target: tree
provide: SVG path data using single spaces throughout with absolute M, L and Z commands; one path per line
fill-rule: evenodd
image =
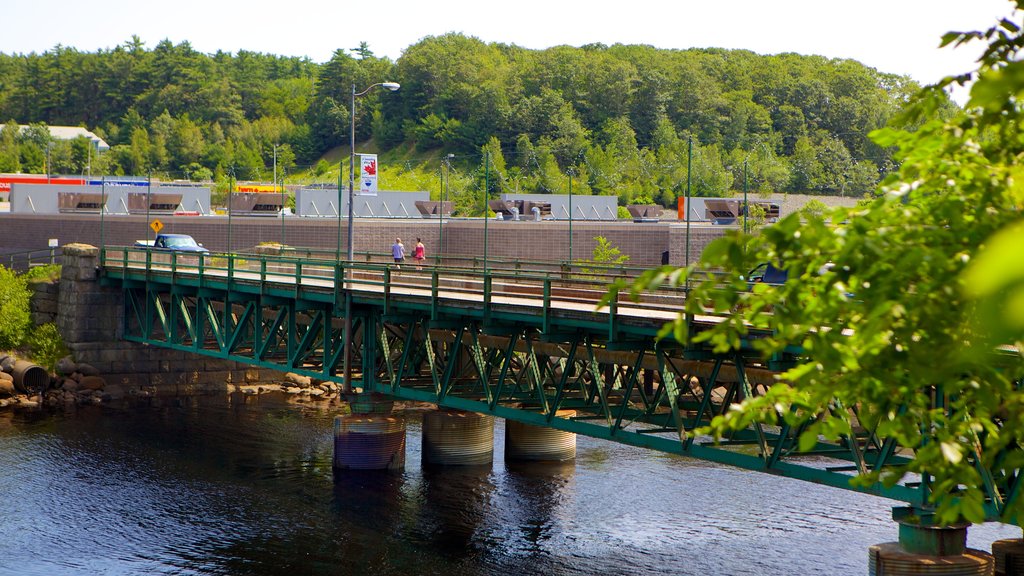
M 807 426 L 799 439 L 805 450 L 821 435 L 831 439 L 851 436 L 855 423 L 914 450 L 910 463 L 860 474 L 855 482 L 894 484 L 909 474 L 922 475 L 938 522 L 982 521 L 999 512 L 1004 520 L 1019 523 L 1024 506 L 1022 499 L 986 500 L 988 486 L 1001 487 L 1004 498 L 1024 463 L 1024 413 L 1024 364 L 1018 351 L 1024 336 L 1023 276 L 1019 263 L 1024 227 L 1018 207 L 1024 202 L 1017 159 L 1024 150 L 1019 128 L 1023 119 L 1024 64 L 1018 51 L 1024 43 L 1021 22 L 1006 19 L 986 32 L 949 33 L 943 44 L 958 44 L 981 38 L 989 43 L 976 73 L 949 78 L 917 94 L 904 122 L 916 130 L 889 128 L 872 134 L 877 145 L 895 148 L 902 168 L 883 182 L 878 197 L 858 208 L 837 210 L 830 218 L 813 212 L 791 215 L 751 237 L 737 232 L 711 244 L 695 268 L 724 270 L 711 281 L 691 275 L 687 311 L 705 313 L 708 305 L 730 318 L 706 331 L 689 335 L 680 320 L 670 328 L 681 340 L 705 343 L 721 354 L 736 351 L 750 330 L 761 329 L 771 336 L 750 341 L 765 359 L 789 346 L 801 347 L 803 355 L 764 395 L 748 398 L 712 421 L 709 431 L 719 436 L 755 421 Z M 762 285 L 748 292 L 742 274 L 758 261 L 779 262 L 789 274 L 781 288 Z M 944 88 L 975 79 L 966 112 L 948 120 L 941 113 L 947 99 Z M 648 273 L 639 286 L 667 282 L 669 270 Z M 689 272 L 672 277 L 685 282 Z
M 21 164 L 17 138 L 20 129 L 17 123 L 11 120 L 0 129 L 0 172 L 12 173 L 21 171 Z

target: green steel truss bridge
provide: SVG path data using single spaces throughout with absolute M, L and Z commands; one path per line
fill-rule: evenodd
M 891 487 L 850 485 L 853 473 L 906 463 L 907 448 L 865 427 L 836 442 L 821 441 L 807 453 L 796 449 L 801 428 L 755 425 L 717 443 L 693 432 L 740 399 L 764 393 L 792 356 L 765 363 L 752 352 L 724 355 L 655 338 L 660 328 L 682 310 L 684 289 L 663 288 L 643 294 L 637 302 L 623 298 L 598 309 L 610 278 L 629 271 L 557 267 L 492 260 L 483 267 L 446 258 L 445 266 L 395 267 L 393 263 L 251 255 L 163 253 L 134 248 L 105 247 L 100 254 L 101 282 L 124 292 L 124 339 L 343 383 L 345 356 L 350 356 L 351 383 L 359 391 L 481 413 L 656 450 L 883 496 L 921 507 L 926 506 L 928 483 L 911 479 Z M 985 473 L 989 515 L 993 520 L 1017 494 L 1018 477 L 997 479 Z M 722 318 L 698 316 L 685 319 L 697 332 Z M 345 310 L 350 310 L 352 342 L 345 342 Z

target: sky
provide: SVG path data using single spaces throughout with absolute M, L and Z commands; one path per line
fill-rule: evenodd
M 540 49 L 561 45 L 612 44 L 644 44 L 666 49 L 713 47 L 750 50 L 760 54 L 794 53 L 853 59 L 882 72 L 908 75 L 925 85 L 948 75 L 970 71 L 981 48 L 938 49 L 942 34 L 952 30 L 983 30 L 1012 13 L 1014 3 L 1007 0 L 860 0 L 854 3 L 825 0 L 626 0 L 520 0 L 498 3 L 477 0 L 360 2 L 309 0 L 176 0 L 104 0 L 96 3 L 66 0 L 4 0 L 0 53 L 40 53 L 61 45 L 88 52 L 116 47 L 137 34 L 149 49 L 165 38 L 176 44 L 187 40 L 200 53 L 251 51 L 287 56 L 305 56 L 316 62 L 327 62 L 336 49 L 352 49 L 364 41 L 376 55 L 397 60 L 406 48 L 424 38 L 454 31 L 483 40 Z M 962 104 L 967 94 L 953 94 Z

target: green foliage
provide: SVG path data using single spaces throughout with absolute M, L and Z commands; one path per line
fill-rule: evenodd
M 58 360 L 68 355 L 69 352 L 55 324 L 50 322 L 33 327 L 28 336 L 27 341 L 31 360 L 52 372 Z
M 823 219 L 830 208 L 822 201 L 815 199 L 810 199 L 798 212 L 803 218 L 810 219 Z
M 35 280 L 40 280 L 55 281 L 59 280 L 61 270 L 61 266 L 56 264 L 36 266 L 30 268 L 19 276 L 27 282 Z
M 632 216 L 629 211 L 625 206 L 617 206 L 617 219 L 632 219 Z
M 0 54 L 5 89 L 0 97 L 0 117 L 33 126 L 23 134 L 0 131 L 0 170 L 42 173 L 46 169 L 67 173 L 102 173 L 202 179 L 234 173 L 237 179 L 268 179 L 277 145 L 280 165 L 290 174 L 309 168 L 347 142 L 353 119 L 358 147 L 379 146 L 384 153 L 415 149 L 425 158 L 435 151 L 459 154 L 464 170 L 479 163 L 474 158 L 495 138 L 508 165 L 489 192 L 566 193 L 569 173 L 574 175 L 574 194 L 617 194 L 624 205 L 640 195 L 670 206 L 691 180 L 693 196 L 725 196 L 735 188 L 740 157 L 748 166 L 749 190 L 860 194 L 870 189 L 891 166 L 891 151 L 873 143 L 865 136 L 891 119 L 915 86 L 908 78 L 879 72 L 854 62 L 794 55 L 762 56 L 740 50 L 661 50 L 646 46 L 594 46 L 526 50 L 453 33 L 427 37 L 407 48 L 397 62 L 375 56 L 370 48 L 336 52 L 328 63 L 249 52 L 202 54 L 188 44 L 163 41 L 150 48 L 134 37 L 113 49 L 87 53 L 61 46 L 40 54 Z M 52 142 L 44 125 L 86 125 L 110 142 L 112 150 L 97 157 L 84 141 Z M 396 94 L 374 88 L 358 98 L 356 110 L 350 110 L 350 86 L 367 87 L 385 78 L 403 85 Z M 688 174 L 688 143 L 693 137 L 693 172 Z M 938 105 L 946 113 L 953 108 L 947 99 Z
M 740 226 L 745 230 L 750 231 L 754 231 L 765 223 L 766 219 L 766 210 L 762 205 L 749 203 L 747 207 L 747 214 L 740 217 Z
M 711 244 L 693 269 L 674 273 L 659 269 L 646 275 L 634 288 L 661 283 L 690 283 L 689 313 L 719 312 L 726 320 L 704 331 L 690 335 L 681 320 L 665 328 L 663 335 L 708 345 L 721 353 L 735 352 L 752 329 L 771 336 L 747 341 L 767 359 L 787 347 L 803 349 L 803 359 L 763 396 L 748 398 L 716 418 L 705 432 L 721 436 L 755 422 L 807 425 L 799 439 L 802 450 L 811 447 L 820 435 L 832 439 L 849 436 L 855 423 L 914 450 L 910 464 L 871 471 L 853 480 L 865 486 L 879 481 L 891 485 L 910 475 L 926 475 L 939 522 L 983 521 L 986 482 L 1001 483 L 1016 476 L 1024 462 L 1024 398 L 1020 388 L 1024 366 L 1018 351 L 1024 339 L 1024 274 L 1020 269 L 1024 230 L 1019 209 L 1024 203 L 1024 172 L 1018 161 L 1024 150 L 1019 126 L 1024 125 L 1024 64 L 1017 53 L 1024 40 L 1020 23 L 1006 20 L 990 31 L 950 34 L 947 44 L 983 39 L 989 43 L 976 74 L 948 79 L 918 94 L 903 121 L 915 130 L 883 129 L 872 134 L 875 146 L 894 150 L 901 170 L 887 178 L 872 201 L 833 213 L 806 209 L 750 236 L 737 231 Z M 789 272 L 786 284 L 746 290 L 745 271 L 763 261 L 777 262 Z M 945 86 L 975 79 L 966 113 L 946 115 Z M 836 176 L 813 165 L 814 155 L 805 154 L 808 164 L 793 172 L 812 183 Z M 1019 524 L 1024 501 L 1010 500 L 1003 519 Z M 696 272 L 709 268 L 724 271 L 712 279 Z M 798 138 L 794 154 L 812 143 Z M 983 478 L 981 470 L 992 470 L 992 479 Z
M 16 348 L 24 342 L 26 333 L 31 322 L 29 305 L 31 294 L 27 287 L 26 280 L 5 267 L 0 266 L 0 349 L 7 350 Z
M 631 257 L 626 254 L 622 254 L 620 249 L 611 244 L 609 240 L 601 235 L 594 238 L 596 243 L 594 249 L 593 247 L 591 262 L 598 264 L 603 264 L 616 265 L 626 263 Z
M 574 263 L 574 266 L 579 267 L 580 274 L 575 277 L 597 279 L 609 273 L 615 267 L 624 264 L 630 259 L 629 255 L 624 254 L 606 238 L 602 236 L 594 237 L 595 245 L 589 260 L 580 260 Z

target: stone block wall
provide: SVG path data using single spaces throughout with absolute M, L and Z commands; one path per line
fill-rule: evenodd
M 39 325 L 47 323 L 56 323 L 59 309 L 58 305 L 59 283 L 41 279 L 29 282 L 29 288 L 31 292 L 30 307 L 31 317 L 34 324 Z
M 58 298 L 57 326 L 75 361 L 93 366 L 101 373 L 109 384 L 117 384 L 130 393 L 185 395 L 231 391 L 234 386 L 278 383 L 284 380 L 284 374 L 276 371 L 255 368 L 233 361 L 210 358 L 202 355 L 122 341 L 123 303 L 120 289 L 100 286 L 97 272 L 98 248 L 83 244 L 65 245 Z

